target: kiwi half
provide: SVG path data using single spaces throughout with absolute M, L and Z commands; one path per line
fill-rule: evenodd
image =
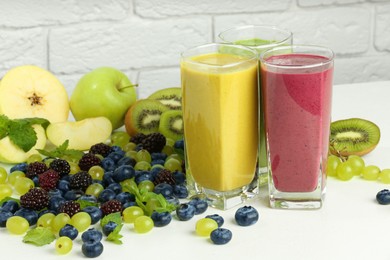
M 181 88 L 177 87 L 173 87 L 171 88 L 167 88 L 159 90 L 155 92 L 148 97 L 148 99 L 157 100 L 159 101 L 168 108 L 172 110 L 181 110 L 181 105 L 182 99 Z
M 157 100 L 142 99 L 135 102 L 128 111 L 125 118 L 125 125 L 127 133 L 131 136 L 135 135 L 137 133 L 149 134 L 151 133 L 158 132 L 159 127 L 160 117 L 162 113 L 169 109 Z
M 351 119 L 346 119 L 332 122 L 330 129 L 330 143 L 331 145 L 330 150 L 332 154 L 346 156 L 353 155 L 357 155 L 361 156 L 366 154 L 373 150 L 379 142 L 380 138 L 380 130 L 378 126 L 372 122 L 364 119 L 356 118 L 349 118 Z
M 161 114 L 159 128 L 159 132 L 163 134 L 166 137 L 172 139 L 176 141 L 182 139 L 183 139 L 183 124 L 182 111 L 180 110 L 169 110 Z

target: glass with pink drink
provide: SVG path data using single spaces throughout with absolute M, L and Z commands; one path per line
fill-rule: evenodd
M 277 47 L 260 54 L 261 68 L 261 83 L 264 112 L 269 175 L 269 194 L 271 208 L 290 208 L 295 209 L 318 208 L 322 206 L 326 188 L 326 170 L 329 140 L 333 68 L 333 52 L 327 48 L 318 46 L 295 45 L 283 47 Z

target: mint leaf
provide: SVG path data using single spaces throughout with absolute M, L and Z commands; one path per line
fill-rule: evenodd
M 105 216 L 100 222 L 101 227 L 105 226 L 107 223 L 111 221 L 117 224 L 118 225 L 122 224 L 122 220 L 120 211 L 115 213 L 112 213 Z
M 29 124 L 29 125 L 33 125 L 38 124 L 42 126 L 45 130 L 50 123 L 47 119 L 42 118 L 38 118 L 36 117 L 34 118 L 27 118 L 14 120 L 16 121 Z
M 116 244 L 122 244 L 121 238 L 123 237 L 120 233 L 121 230 L 123 226 L 122 222 L 121 224 L 118 224 L 114 230 L 107 236 L 107 241 L 110 241 Z
M 29 230 L 26 234 L 23 239 L 23 242 L 33 244 L 37 246 L 42 246 L 50 243 L 55 240 L 56 237 L 49 228 L 41 227 L 37 227 L 37 228 Z
M 38 152 L 43 155 L 47 157 L 54 158 L 63 158 L 67 156 L 69 156 L 75 159 L 79 159 L 83 156 L 84 152 L 79 150 L 71 149 L 67 149 L 69 142 L 67 139 L 65 142 L 56 148 L 54 150 L 50 151 L 39 149 L 37 149 Z
M 21 121 L 21 122 L 14 121 L 10 121 L 8 135 L 11 141 L 25 152 L 29 151 L 36 143 L 37 139 L 37 137 L 33 127 L 29 124 L 26 122 Z
M 85 200 L 82 200 L 78 199 L 80 200 L 75 201 L 79 203 L 80 207 L 81 210 L 89 206 L 95 206 L 95 207 L 99 205 L 98 203 Z
M 8 135 L 9 128 L 9 124 L 10 120 L 4 115 L 0 115 L 0 139 L 2 139 Z

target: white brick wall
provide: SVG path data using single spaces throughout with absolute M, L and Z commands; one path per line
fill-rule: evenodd
M 49 69 L 56 74 L 66 87 L 69 94 L 83 74 L 99 66 L 113 66 L 125 72 L 133 82 L 139 84 L 138 92 L 140 97 L 145 97 L 158 89 L 180 85 L 180 72 L 178 67 L 180 52 L 190 47 L 218 40 L 217 35 L 221 31 L 234 26 L 250 24 L 274 24 L 294 32 L 294 42 L 324 45 L 333 49 L 336 55 L 335 84 L 343 83 L 385 80 L 390 80 L 390 0 L 208 0 L 42 0 L 38 1 L 24 0 L 0 1 L 0 77 L 11 67 L 24 64 L 34 64 Z

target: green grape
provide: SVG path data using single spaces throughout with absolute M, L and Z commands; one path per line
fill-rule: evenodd
M 117 131 L 119 132 L 114 132 L 111 136 L 111 143 L 118 146 L 123 147 L 129 142 L 130 138 L 130 136 L 126 133 L 128 132 L 121 131 Z
M 182 159 L 180 155 L 175 153 L 172 153 L 174 154 L 169 155 L 166 160 L 168 160 L 172 158 L 177 160 L 181 163 L 182 163 Z
M 165 145 L 162 150 L 162 153 L 164 153 L 169 156 L 170 155 L 174 153 L 174 148 L 171 146 Z
M 78 163 L 78 162 L 80 158 L 80 157 L 73 155 L 74 156 L 70 155 L 66 155 L 61 158 L 65 160 L 69 162 L 68 163 L 72 162 L 74 163 Z
M 135 220 L 139 217 L 144 215 L 143 209 L 137 206 L 132 206 L 125 208 L 122 213 L 124 223 L 134 223 Z
M 354 175 L 360 176 L 364 167 L 365 167 L 365 163 L 363 159 L 359 156 L 355 155 L 350 155 L 347 160 L 350 164 L 353 169 L 354 173 Z
M 137 145 L 135 143 L 131 142 L 127 143 L 123 148 L 123 150 L 126 152 L 132 151 L 135 151 L 135 149 Z
M 21 178 L 17 178 L 15 183 L 14 187 L 17 193 L 18 193 L 21 195 L 23 195 L 29 191 L 29 190 L 35 186 L 34 182 L 29 178 L 25 177 L 19 177 Z
M 127 152 L 126 152 L 125 156 L 130 157 L 128 158 L 132 158 L 136 160 L 137 155 L 137 151 L 129 151 Z
M 196 223 L 195 230 L 198 236 L 210 236 L 210 233 L 214 230 L 218 228 L 218 225 L 216 221 L 210 218 L 205 218 L 198 220 Z
M 135 170 L 138 170 L 143 171 L 143 170 L 147 171 L 151 169 L 151 166 L 149 162 L 141 161 L 139 163 L 138 161 L 134 167 Z
M 166 159 L 164 166 L 164 167 L 172 172 L 179 171 L 183 170 L 182 169 L 181 163 L 176 159 L 172 158 L 167 160 Z
M 91 224 L 91 218 L 89 214 L 85 212 L 78 212 L 72 216 L 70 224 L 74 226 L 80 233 L 86 230 Z
M 8 176 L 8 174 L 6 170 L 4 169 L 6 168 L 0 167 L 0 184 L 2 184 L 6 183 Z
M 386 184 L 390 184 L 390 169 L 384 169 L 380 172 L 379 177 L 379 178 L 381 182 Z
M 327 160 L 327 169 L 326 169 L 328 177 L 329 176 L 335 176 L 337 175 L 336 170 L 338 165 L 342 162 L 340 158 L 334 155 L 330 155 Z
M 170 138 L 166 138 L 166 145 L 172 147 L 174 146 L 175 142 L 176 141 Z
M 53 213 L 46 213 L 42 215 L 38 218 L 37 225 L 39 227 L 51 228 L 51 224 L 55 216 Z
M 92 184 L 88 186 L 85 192 L 86 195 L 92 195 L 96 197 L 98 197 L 100 194 L 104 189 L 104 187 L 99 183 L 92 183 Z
M 340 180 L 347 181 L 351 179 L 354 175 L 353 169 L 351 165 L 347 162 L 343 162 L 338 165 L 336 170 L 337 176 Z
M 366 180 L 374 180 L 378 179 L 380 172 L 380 171 L 379 167 L 373 165 L 369 165 L 369 166 L 364 167 L 362 171 L 362 177 Z
M 146 233 L 152 230 L 154 226 L 154 223 L 152 219 L 148 216 L 140 216 L 134 220 L 134 230 L 138 233 Z
M 58 213 L 53 219 L 51 223 L 51 227 L 54 233 L 58 233 L 60 229 L 66 225 L 67 224 L 69 224 L 71 219 L 69 215 L 65 213 Z
M 7 184 L 0 184 L 0 200 L 5 199 L 3 198 L 10 197 L 12 195 L 13 191 L 12 186 L 10 186 L 10 185 L 6 183 Z
M 136 159 L 137 163 L 138 162 L 144 161 L 150 163 L 151 161 L 151 156 L 149 152 L 147 150 L 143 149 L 139 151 L 138 151 L 135 159 Z
M 146 180 L 141 182 L 138 184 L 138 188 L 141 192 L 141 190 L 145 190 L 151 192 L 153 191 L 155 186 L 153 182 L 149 180 Z
M 164 166 L 160 164 L 154 164 L 151 168 L 152 171 L 155 167 L 156 168 L 164 169 Z
M 9 232 L 16 235 L 21 235 L 25 233 L 29 229 L 29 225 L 28 221 L 24 218 L 19 216 L 13 216 L 9 218 L 8 219 L 6 223 L 6 227 Z
M 50 168 L 50 164 L 53 160 L 54 162 L 54 158 L 47 158 L 47 160 L 46 158 L 44 162 L 47 167 Z
M 26 163 L 31 164 L 29 163 L 36 162 L 41 162 L 42 160 L 42 156 L 39 154 L 33 154 L 31 155 L 27 158 Z
M 62 236 L 57 239 L 55 245 L 55 249 L 58 254 L 65 254 L 69 253 L 72 249 L 73 245 L 73 241 L 68 237 L 66 236 Z
M 103 178 L 104 173 L 104 169 L 100 166 L 97 165 L 93 166 L 88 170 L 89 171 L 87 172 L 91 175 L 92 179 L 97 180 L 102 180 Z
M 77 173 L 80 172 L 80 169 L 77 162 L 72 162 L 68 161 L 68 162 L 70 166 L 70 173 L 68 174 L 72 175 Z
M 11 173 L 10 173 L 8 177 L 8 183 L 12 185 L 13 186 L 15 185 L 16 181 L 17 178 L 21 177 L 25 177 L 25 173 L 21 171 L 15 171 Z

